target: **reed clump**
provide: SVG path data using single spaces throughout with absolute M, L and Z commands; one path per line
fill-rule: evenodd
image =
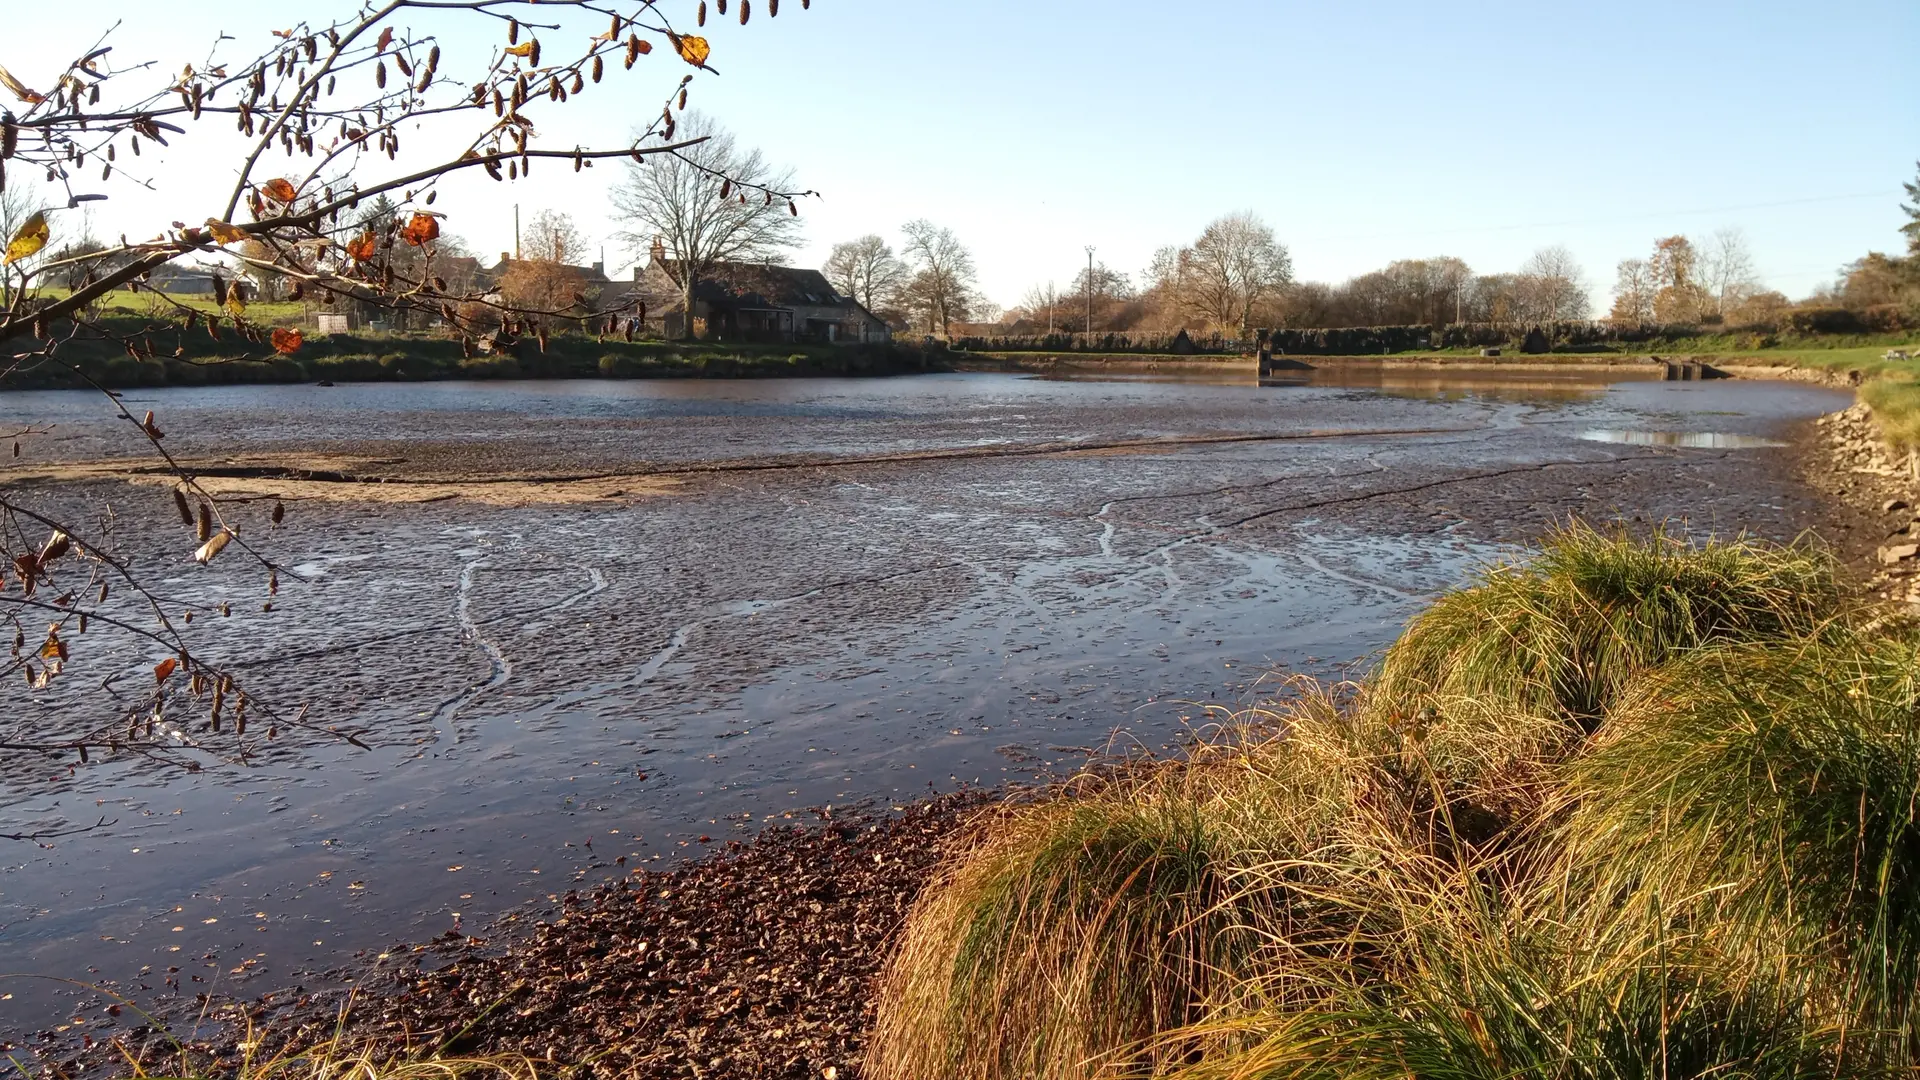
M 1910 1040 L 1920 954 L 1920 645 L 1904 634 L 1709 649 L 1645 678 L 1616 708 L 1593 748 L 1566 767 L 1556 814 L 1543 823 L 1541 843 L 1554 859 L 1548 880 L 1565 894 L 1555 899 L 1590 946 L 1612 953 L 1644 949 L 1651 938 L 1671 939 L 1742 979 L 1802 979 L 1827 1011 L 1855 1023 L 1857 1043 L 1888 1035 Z
M 1202 1080 L 1287 1078 L 1909 1076 L 1918 1061 L 1911 1006 L 1920 967 L 1920 646 L 1906 628 L 1852 603 L 1830 556 L 1815 546 L 1611 536 L 1577 526 L 1558 533 L 1527 563 L 1494 569 L 1415 620 L 1370 682 L 1342 693 L 1308 689 L 1185 759 L 1072 788 L 984 820 L 916 905 L 883 983 L 866 1075 L 894 1080 L 1174 1075 Z
M 1185 759 L 1083 778 L 1057 797 L 1001 808 L 974 828 L 915 909 L 884 977 L 880 1015 L 868 1057 L 868 1074 L 897 1077 L 1041 1077 L 1059 1080 L 1165 1066 L 1191 1052 L 1190 1048 L 1148 1046 L 1160 1033 L 1254 1005 L 1247 994 L 1275 995 L 1253 979 L 1255 973 L 1315 960 L 1352 959 L 1353 909 L 1331 897 L 1355 850 L 1345 833 L 1358 803 L 1374 797 L 1346 715 L 1331 695 L 1311 688 L 1283 708 L 1251 716 L 1198 747 Z
M 1706 645 L 1815 637 L 1837 624 L 1846 604 L 1831 555 L 1812 542 L 1783 546 L 1748 540 L 1693 542 L 1662 530 L 1638 539 L 1574 524 L 1558 531 L 1527 558 L 1493 567 L 1468 586 L 1444 596 L 1413 621 L 1388 651 L 1366 694 L 1367 727 L 1382 752 L 1397 757 L 1401 770 L 1451 791 L 1463 830 L 1484 840 L 1530 812 L 1543 796 L 1551 767 L 1581 747 L 1631 680 L 1671 660 Z

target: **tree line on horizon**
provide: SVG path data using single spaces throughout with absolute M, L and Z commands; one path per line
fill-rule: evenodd
M 1244 211 L 1216 219 L 1191 245 L 1161 248 L 1138 278 L 1097 261 L 1078 269 L 1065 289 L 1052 282 L 1030 288 L 1013 308 L 1001 309 L 980 293 L 970 252 L 951 231 L 921 220 L 910 224 L 900 254 L 878 233 L 835 245 L 823 271 L 835 286 L 896 324 L 950 337 L 956 323 L 972 332 L 1016 336 L 1068 333 L 1169 333 L 1183 329 L 1248 335 L 1254 327 L 1299 329 L 1465 324 L 1517 327 L 1600 319 L 1617 325 L 1768 326 L 1790 311 L 1846 311 L 1870 316 L 1857 324 L 1887 328 L 1920 325 L 1920 176 L 1906 190 L 1905 257 L 1872 252 L 1844 268 L 1838 281 L 1797 302 L 1765 286 L 1743 231 L 1722 228 L 1700 242 L 1680 233 L 1653 240 L 1649 256 L 1618 262 L 1611 307 L 1598 313 L 1584 269 L 1565 246 L 1542 247 L 1513 272 L 1479 273 L 1453 255 L 1403 260 L 1337 284 L 1295 279 L 1289 250 L 1257 215 Z
M 1025 336 L 1077 333 L 1169 334 L 1183 329 L 1247 337 L 1256 327 L 1296 329 L 1463 324 L 1520 327 L 1601 319 L 1619 325 L 1768 326 L 1793 309 L 1875 310 L 1887 326 L 1920 324 L 1920 184 L 1907 183 L 1906 256 L 1871 253 L 1845 268 L 1838 281 L 1797 302 L 1763 284 L 1744 232 L 1728 227 L 1700 240 L 1679 234 L 1654 239 L 1648 255 L 1617 264 L 1610 308 L 1598 310 L 1586 271 L 1566 246 L 1543 246 L 1514 271 L 1477 272 L 1465 260 L 1449 255 L 1403 259 L 1339 283 L 1296 279 L 1290 252 L 1271 226 L 1249 210 L 1220 216 L 1187 245 L 1161 247 L 1138 275 L 1095 261 L 1078 269 L 1064 288 L 1052 281 L 1031 287 L 1012 308 L 995 305 L 980 288 L 973 250 L 951 229 L 924 218 L 901 225 L 897 244 L 876 232 L 834 245 L 821 270 L 832 286 L 899 330 L 952 338 L 958 333 Z M 787 204 L 747 198 L 720 176 L 744 177 L 765 187 L 792 187 L 794 179 L 706 117 L 690 112 L 681 127 L 710 138 L 686 161 L 630 163 L 612 191 L 621 250 L 643 261 L 659 239 L 687 296 L 696 281 L 734 264 L 780 260 L 801 244 L 800 222 Z M 589 244 L 570 214 L 542 209 L 527 222 L 495 285 L 512 305 L 550 310 L 592 306 L 595 288 L 583 272 Z M 467 244 L 449 234 L 438 242 L 443 267 L 479 266 Z M 368 228 L 381 228 L 397 211 L 383 198 L 360 216 Z M 256 273 L 254 287 L 269 300 L 285 293 L 270 272 Z M 25 201 L 16 195 L 0 207 L 0 218 L 13 217 Z M 99 244 L 89 236 L 69 246 L 75 255 Z

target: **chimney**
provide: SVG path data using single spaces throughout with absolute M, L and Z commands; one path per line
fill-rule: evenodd
M 511 260 L 510 253 L 504 251 L 500 253 L 499 266 L 506 266 Z
M 651 250 L 651 259 L 657 262 L 664 262 L 665 258 L 665 249 L 663 240 L 657 235 L 652 241 Z
M 600 276 L 604 277 L 604 261 L 597 261 L 592 264 L 591 268 L 594 274 Z

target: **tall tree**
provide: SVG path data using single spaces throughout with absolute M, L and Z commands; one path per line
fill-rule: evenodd
M 1907 238 L 1909 255 L 1920 256 L 1920 172 L 1917 172 L 1915 181 L 1902 183 L 1908 198 L 1913 202 L 1902 202 L 1902 209 L 1909 220 L 1900 230 Z M 1916 162 L 1916 167 L 1920 170 L 1920 162 Z
M 1703 263 L 1703 285 L 1709 295 L 1714 312 L 1723 317 L 1738 307 L 1759 290 L 1760 286 L 1757 269 L 1743 232 L 1737 228 L 1721 229 L 1709 240 Z
M 906 289 L 905 297 L 915 312 L 924 318 L 929 332 L 950 336 L 952 321 L 966 319 L 977 298 L 976 271 L 971 253 L 950 229 L 920 218 L 902 227 L 906 242 L 904 250 L 915 272 Z
M 552 210 L 542 210 L 533 217 L 523 231 L 522 248 L 526 260 L 563 264 L 582 265 L 588 250 L 587 241 L 570 214 Z
M 690 339 L 694 332 L 694 294 L 699 281 L 709 278 L 720 263 L 768 260 L 796 246 L 800 231 L 795 204 L 776 192 L 794 186 L 791 171 L 776 171 L 757 149 L 740 149 L 731 133 L 703 114 L 691 111 L 680 119 L 677 135 L 682 140 L 705 139 L 670 156 L 629 163 L 623 180 L 610 193 L 616 216 L 625 226 L 617 235 L 629 250 L 644 259 L 657 239 L 667 255 L 666 271 L 680 291 L 685 314 L 684 333 Z
M 543 209 L 531 219 L 523 230 L 521 241 L 522 258 L 514 261 L 500 282 L 500 292 L 509 303 L 526 310 L 556 316 L 578 315 L 592 301 L 587 280 L 579 268 L 587 252 L 586 240 L 571 216 L 563 212 Z
M 1046 325 L 1046 332 L 1049 336 L 1054 332 L 1057 308 L 1061 301 L 1060 293 L 1055 283 L 1051 280 L 1043 285 L 1036 285 L 1029 288 L 1022 298 L 1020 306 L 1027 318 L 1037 323 L 1044 319 Z
M 1239 212 L 1212 221 L 1191 247 L 1157 254 L 1152 272 L 1156 284 L 1168 289 L 1185 308 L 1216 326 L 1248 334 L 1253 309 L 1264 301 L 1276 299 L 1292 280 L 1292 263 L 1287 249 L 1277 241 L 1271 228 L 1251 212 Z
M 910 277 L 910 271 L 883 238 L 877 235 L 869 235 L 851 241 L 835 244 L 822 271 L 836 290 L 854 299 L 870 312 L 880 315 L 883 308 L 891 308 Z
M 1551 323 L 1585 318 L 1591 308 L 1582 268 L 1567 247 L 1557 245 L 1538 250 L 1523 264 L 1519 276 L 1519 291 L 1526 318 L 1536 322 Z
M 1079 299 L 1081 324 L 1090 332 L 1102 325 L 1112 328 L 1115 308 L 1134 299 L 1136 292 L 1130 278 L 1126 273 L 1114 270 L 1102 262 L 1090 267 L 1080 267 L 1066 296 Z M 1093 317 L 1089 321 L 1088 314 L 1090 308 Z
M 1613 305 L 1609 317 L 1611 321 L 1626 325 L 1641 325 L 1653 322 L 1655 317 L 1655 298 L 1658 291 L 1649 262 L 1639 259 L 1624 259 L 1617 264 Z
M 1697 250 L 1685 235 L 1675 235 L 1657 240 L 1649 264 L 1656 291 L 1655 314 L 1657 320 L 1666 323 L 1690 323 L 1699 319 L 1707 307 L 1707 291 L 1700 281 L 1700 262 Z

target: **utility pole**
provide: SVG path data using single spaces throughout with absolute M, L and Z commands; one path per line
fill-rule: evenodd
M 1050 281 L 1047 288 L 1046 298 L 1047 300 L 1048 324 L 1047 334 L 1050 338 L 1054 332 L 1054 318 L 1057 299 L 1054 283 Z
M 515 240 L 514 253 L 515 261 L 522 260 L 520 209 L 519 203 L 514 205 L 514 218 Z
M 1093 331 L 1093 302 L 1094 280 L 1094 256 L 1096 248 L 1090 245 L 1085 248 L 1088 256 L 1087 297 L 1087 314 L 1086 331 L 1090 336 Z

